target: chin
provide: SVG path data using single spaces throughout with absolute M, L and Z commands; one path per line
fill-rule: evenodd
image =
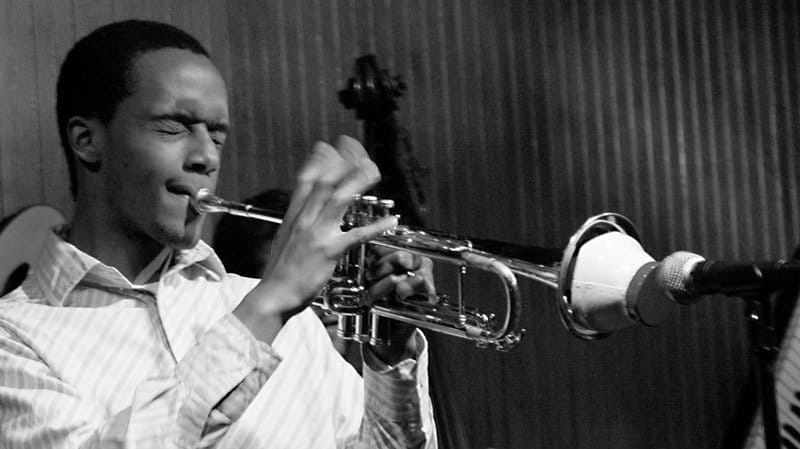
M 174 249 L 189 249 L 195 246 L 198 242 L 200 238 L 199 228 L 192 226 L 157 226 L 154 233 L 157 241 L 164 245 Z
M 155 219 L 151 224 L 151 236 L 160 243 L 165 246 L 176 249 L 189 249 L 195 246 L 200 239 L 204 221 L 204 217 L 199 215 L 181 214 L 173 214 L 165 213 Z

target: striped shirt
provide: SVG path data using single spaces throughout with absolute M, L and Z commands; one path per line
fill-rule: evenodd
M 227 274 L 213 251 L 201 241 L 194 249 L 171 253 L 157 283 L 130 282 L 117 270 L 102 263 L 52 234 L 45 241 L 42 255 L 23 284 L 0 301 L 0 448 L 189 448 L 194 447 L 247 448 L 436 447 L 436 434 L 427 386 L 427 349 L 421 332 L 416 333 L 421 353 L 390 368 L 365 349 L 364 379 L 334 350 L 327 332 L 311 310 L 302 311 L 286 323 L 270 346 L 260 342 L 230 313 L 258 280 Z
M 773 369 L 775 385 L 775 404 L 779 427 L 777 436 L 781 447 L 790 449 L 800 447 L 800 302 L 794 308 L 778 353 Z M 761 403 L 760 400 L 743 449 L 764 449 L 766 445 Z

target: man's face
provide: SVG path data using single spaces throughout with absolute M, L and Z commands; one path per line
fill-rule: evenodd
M 131 72 L 135 92 L 120 103 L 107 126 L 103 127 L 100 137 L 103 156 L 101 167 L 105 188 L 103 193 L 108 223 L 112 228 L 136 239 L 146 238 L 174 248 L 192 247 L 199 239 L 203 219 L 188 206 L 188 194 L 203 187 L 214 191 L 219 171 L 221 150 L 227 134 L 229 120 L 226 89 L 222 77 L 210 61 L 204 56 L 180 49 L 162 49 L 145 53 L 135 59 Z

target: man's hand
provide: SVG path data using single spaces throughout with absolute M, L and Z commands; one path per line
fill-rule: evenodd
M 367 280 L 370 285 L 368 290 L 370 297 L 374 300 L 381 300 L 385 298 L 390 303 L 393 299 L 393 295 L 402 300 L 415 295 L 423 301 L 435 301 L 435 290 L 433 274 L 433 262 L 428 258 L 402 251 L 389 250 L 375 245 L 371 250 L 373 262 L 367 275 Z M 415 327 L 398 321 L 384 320 L 384 324 L 389 328 L 388 344 L 371 346 L 371 350 L 388 365 L 393 365 L 417 352 L 416 340 L 412 337 Z
M 382 218 L 373 223 L 343 232 L 340 227 L 342 218 L 354 195 L 364 193 L 381 179 L 379 171 L 359 142 L 351 138 L 343 136 L 337 139 L 336 148 L 321 142 L 315 143 L 311 154 L 299 173 L 290 205 L 273 243 L 269 261 L 260 282 L 245 298 L 233 313 L 261 340 L 271 342 L 286 320 L 306 307 L 328 281 L 338 261 L 348 249 L 357 244 L 371 240 L 397 225 L 397 219 L 391 216 Z

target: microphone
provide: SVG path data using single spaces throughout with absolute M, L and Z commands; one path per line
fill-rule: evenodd
M 574 256 L 574 265 L 565 295 L 569 303 L 568 320 L 579 336 L 596 338 L 633 325 L 655 326 L 663 323 L 678 306 L 695 304 L 708 294 L 721 294 L 735 296 L 767 292 L 800 285 L 800 260 L 755 262 L 709 261 L 700 255 L 685 251 L 675 252 L 659 262 L 652 258 L 635 238 L 621 232 L 608 232 L 591 238 L 581 246 Z
M 800 284 L 800 261 L 795 260 L 789 261 L 782 260 L 757 262 L 709 261 L 699 255 L 684 251 L 679 251 L 668 256 L 661 262 L 661 269 L 658 275 L 658 282 L 673 300 L 681 304 L 693 304 L 710 294 L 720 294 L 734 296 L 742 296 L 773 291 Z

